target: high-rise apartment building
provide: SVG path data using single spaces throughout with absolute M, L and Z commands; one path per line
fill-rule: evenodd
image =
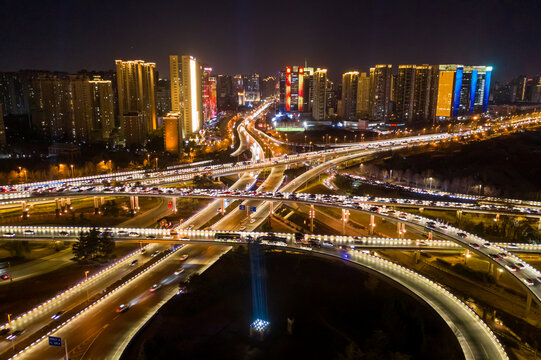
M 345 120 L 352 120 L 356 119 L 357 111 L 357 100 L 359 72 L 355 71 L 350 72 L 342 74 L 342 95 L 341 102 L 342 106 L 341 115 Z
M 319 69 L 314 72 L 313 79 L 313 96 L 312 113 L 312 117 L 316 120 L 325 120 L 327 115 L 327 69 Z
M 258 102 L 261 100 L 260 81 L 260 77 L 258 73 L 253 73 L 244 77 L 243 84 L 244 82 L 244 98 L 246 103 Z
M 0 101 L 3 105 L 3 110 L 5 115 L 28 115 L 29 113 L 28 95 L 26 78 L 24 72 L 2 72 L 0 75 Z
M 365 72 L 359 74 L 358 80 L 357 93 L 357 107 L 356 109 L 357 117 L 361 119 L 366 119 L 370 117 L 371 111 L 370 85 L 370 76 Z
M 391 114 L 391 89 L 392 65 L 376 65 L 375 67 L 370 69 L 371 96 L 372 102 L 372 119 L 379 121 L 388 121 Z
M 217 107 L 218 111 L 232 110 L 237 108 L 236 95 L 233 89 L 233 83 L 231 75 L 218 75 L 217 80 Z
M 399 65 L 395 83 L 394 84 L 394 97 L 395 105 L 394 118 L 399 121 L 403 121 L 409 123 L 412 121 L 414 112 L 413 110 L 415 90 L 416 80 L 416 65 Z
M 200 67 L 195 57 L 186 55 L 181 56 L 171 55 L 170 60 L 171 93 L 172 107 L 172 112 L 180 113 L 181 117 L 183 138 L 188 138 L 199 131 L 202 127 L 203 123 L 202 95 Z
M 30 112 L 32 127 L 37 131 L 55 140 L 70 140 L 74 138 L 74 127 L 72 101 L 70 85 L 70 82 L 66 75 L 47 73 L 34 73 L 29 76 L 27 81 Z
M 0 103 L 0 147 L 4 148 L 7 144 L 7 139 L 5 130 L 4 119 L 4 115 L 3 106 L 1 102 Z
M 91 139 L 100 140 L 104 140 L 109 139 L 115 126 L 114 94 L 112 81 L 103 79 L 99 76 L 95 76 L 89 81 L 92 112 L 92 126 Z
M 171 97 L 171 85 L 169 80 L 165 78 L 160 78 L 157 83 L 156 88 L 156 106 L 157 116 L 164 116 L 171 111 L 172 102 Z
M 70 75 L 69 79 L 70 83 L 73 108 L 73 138 L 85 142 L 90 141 L 93 124 L 92 98 L 90 85 L 88 77 L 84 75 Z
M 261 89 L 262 99 L 267 99 L 277 95 L 277 78 L 274 76 L 268 76 L 261 80 Z
M 436 66 L 426 65 L 417 65 L 415 68 L 415 85 L 413 103 L 413 114 L 412 119 L 414 122 L 433 121 L 434 119 L 433 103 L 432 99 L 435 98 L 434 94 L 436 90 L 435 85 L 437 79 L 437 75 L 435 70 Z
M 118 106 L 120 118 L 126 114 L 130 114 L 130 119 L 133 119 L 134 113 L 140 114 L 143 120 L 144 131 L 146 134 L 157 128 L 155 89 L 155 83 L 156 79 L 155 72 L 155 63 L 151 63 L 140 60 L 129 61 L 115 60 L 116 68 L 118 100 Z

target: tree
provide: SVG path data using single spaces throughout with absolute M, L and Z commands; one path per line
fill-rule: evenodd
M 73 245 L 72 250 L 75 257 L 78 262 L 87 262 L 98 259 L 105 259 L 109 257 L 115 248 L 115 244 L 111 238 L 110 233 L 106 232 L 100 233 L 95 227 L 88 232 L 80 232 L 78 241 Z
M 94 259 L 98 250 L 99 236 L 99 232 L 95 227 L 88 232 L 80 232 L 78 241 L 74 245 L 73 243 L 72 251 L 75 257 L 78 262 L 87 262 Z

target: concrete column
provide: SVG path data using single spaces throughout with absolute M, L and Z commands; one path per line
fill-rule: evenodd
M 171 199 L 172 205 L 171 209 L 173 212 L 177 212 L 176 197 L 172 197 Z
M 415 251 L 414 254 L 414 260 L 415 264 L 418 264 L 420 260 L 420 251 Z
M 130 196 L 130 208 L 133 214 L 134 213 L 136 212 L 135 205 L 135 196 Z
M 99 212 L 99 208 L 98 197 L 94 196 L 94 214 L 98 214 Z
M 369 233 L 369 234 L 373 234 L 375 226 L 375 217 L 372 213 L 370 216 Z
M 66 199 L 66 206 L 67 210 L 71 210 L 72 209 L 71 202 L 71 198 L 69 197 L 67 198 Z
M 422 213 L 424 210 L 424 208 L 420 207 L 422 208 L 419 208 L 420 213 Z
M 313 235 L 314 229 L 314 225 L 315 211 L 314 206 L 312 203 L 310 206 L 309 216 L 310 218 L 310 230 Z
M 526 304 L 525 313 L 527 315 L 528 315 L 530 311 L 532 302 L 532 296 L 530 292 L 528 290 L 527 295 Z
M 60 216 L 60 202 L 59 198 L 55 198 L 55 207 L 56 205 L 55 209 L 55 213 L 57 217 Z
M 540 216 L 538 223 L 538 230 L 541 231 L 541 218 Z
M 140 209 L 138 200 L 138 196 L 134 196 L 134 201 L 135 209 L 138 210 Z
M 66 200 L 65 198 L 61 198 L 60 200 L 61 204 L 61 208 L 62 212 L 64 212 L 66 208 Z
M 271 201 L 269 205 L 270 205 L 270 207 L 269 216 L 273 216 L 274 212 L 274 205 L 272 204 L 275 204 Z
M 346 226 L 349 216 L 349 211 L 344 209 L 342 209 L 342 235 L 345 235 L 346 231 Z
M 223 216 L 225 213 L 225 201 L 222 197 L 221 202 L 221 211 L 220 211 Z
M 495 221 L 498 222 L 500 218 L 500 214 L 499 213 L 497 214 L 496 215 Z
M 105 202 L 104 196 L 101 196 L 100 198 L 100 202 L 102 206 L 106 203 Z
M 27 219 L 28 217 L 28 209 L 26 201 L 23 201 L 22 204 L 22 219 Z
M 462 216 L 462 210 L 457 210 L 457 220 L 460 221 Z

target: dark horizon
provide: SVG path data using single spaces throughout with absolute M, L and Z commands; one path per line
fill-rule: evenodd
M 96 12 L 95 2 L 62 3 L 31 0 L 24 3 L 4 0 L 0 17 L 0 31 L 3 35 L 3 55 L 0 59 L 0 71 L 15 71 L 23 69 L 75 72 L 82 69 L 103 71 L 114 70 L 114 59 L 156 62 L 161 77 L 169 77 L 168 58 L 169 54 L 188 54 L 196 56 L 201 63 L 212 66 L 215 73 L 242 74 L 257 72 L 264 76 L 278 72 L 283 65 L 302 65 L 306 59 L 309 66 L 328 68 L 331 79 L 337 80 L 341 73 L 352 70 L 365 71 L 375 64 L 439 64 L 490 65 L 494 67 L 494 81 L 504 81 L 519 75 L 540 75 L 538 56 L 541 52 L 541 27 L 535 26 L 537 17 L 541 14 L 541 3 L 533 1 L 512 2 L 503 0 L 470 2 L 464 0 L 439 2 L 420 5 L 396 0 L 382 1 L 343 1 L 329 6 L 327 2 L 316 0 L 307 5 L 278 1 L 256 4 L 241 0 L 229 4 L 210 1 L 186 4 L 157 0 L 150 9 L 148 3 L 137 0 L 128 3 L 118 1 L 104 2 Z

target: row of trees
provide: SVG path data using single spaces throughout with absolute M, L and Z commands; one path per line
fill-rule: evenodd
M 81 263 L 87 263 L 92 261 L 107 260 L 109 259 L 115 247 L 115 244 L 111 237 L 111 235 L 108 231 L 101 232 L 95 228 L 94 228 L 87 232 L 81 232 L 77 241 L 72 247 L 72 251 L 77 261 Z

